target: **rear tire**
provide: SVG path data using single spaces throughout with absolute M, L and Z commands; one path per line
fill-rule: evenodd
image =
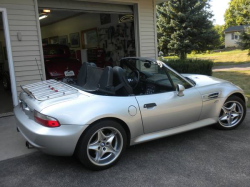
M 127 136 L 125 131 L 121 125 L 117 122 L 112 120 L 102 120 L 90 126 L 82 135 L 79 140 L 77 147 L 77 151 L 76 153 L 78 158 L 84 166 L 85 165 L 88 169 L 95 170 L 103 170 L 111 167 L 116 164 L 122 155 L 126 148 L 127 144 Z
M 216 128 L 224 130 L 231 130 L 236 128 L 242 124 L 246 115 L 246 105 L 244 101 L 240 98 L 236 96 L 230 96 L 225 102 L 222 107 L 219 116 L 218 123 L 216 124 L 215 125 Z

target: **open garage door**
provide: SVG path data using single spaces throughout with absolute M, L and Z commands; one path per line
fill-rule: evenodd
M 133 10 L 133 5 L 124 5 L 101 3 L 70 1 L 57 1 L 39 0 L 38 2 L 41 31 L 46 75 L 47 79 L 64 79 L 68 71 L 68 76 L 77 76 L 82 63 L 86 62 L 93 63 L 97 66 L 102 68 L 106 66 L 118 66 L 121 58 L 126 57 L 133 57 L 137 55 L 136 46 L 136 35 L 135 22 Z
M 52 9 L 56 8 L 57 9 L 71 9 L 71 11 L 77 10 L 77 11 L 81 10 L 85 12 L 94 13 L 109 13 L 128 14 L 132 14 L 133 12 L 131 6 L 127 5 L 112 4 L 104 3 L 87 2 L 77 1 L 57 0 L 38 0 L 38 4 L 40 8 L 48 8 L 48 7 Z

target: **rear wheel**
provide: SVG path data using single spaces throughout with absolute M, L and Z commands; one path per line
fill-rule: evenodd
M 246 113 L 246 106 L 243 100 L 240 98 L 236 96 L 232 96 L 228 98 L 221 109 L 218 121 L 219 122 L 215 125 L 220 129 L 224 129 L 229 130 L 237 128 L 243 121 L 245 117 Z
M 80 161 L 88 168 L 92 170 L 101 170 L 106 169 L 114 165 L 118 161 L 125 149 L 127 145 L 127 138 L 126 133 L 122 126 L 118 122 L 110 120 L 104 120 L 99 122 L 98 122 L 89 128 L 81 137 L 79 141 L 78 146 L 77 155 Z

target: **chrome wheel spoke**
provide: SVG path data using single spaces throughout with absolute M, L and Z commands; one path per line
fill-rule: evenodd
M 224 115 L 220 117 L 221 122 L 222 121 L 227 120 L 227 115 Z
M 233 118 L 239 117 L 241 114 L 236 112 L 234 113 L 232 113 L 231 116 Z
M 88 149 L 96 151 L 100 150 L 99 149 L 98 150 L 99 146 L 98 144 L 93 144 L 95 145 L 91 144 L 88 148 Z
M 97 133 L 98 138 L 97 136 L 98 141 L 101 141 L 107 138 L 103 133 L 102 130 L 99 130 Z
M 113 133 L 107 138 L 107 143 L 109 143 L 111 145 L 116 135 Z
M 103 157 L 104 153 L 102 149 L 100 149 L 100 150 L 96 152 L 95 160 L 96 162 L 100 162 L 100 159 Z
M 231 125 L 231 120 L 232 122 L 231 116 L 227 118 L 228 124 L 229 125 Z
M 115 155 L 117 154 L 117 151 L 111 146 L 107 147 L 106 153 L 107 151 L 107 153 L 111 153 Z
M 226 114 L 228 113 L 228 109 L 224 106 L 222 108 L 223 113 Z
M 237 107 L 236 103 L 233 103 L 231 107 L 228 109 L 231 111 L 236 111 L 236 105 Z

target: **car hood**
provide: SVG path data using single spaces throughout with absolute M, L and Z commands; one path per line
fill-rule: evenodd
M 228 81 L 220 79 L 210 76 L 195 74 L 182 74 L 182 76 L 186 77 L 194 81 L 197 84 L 194 86 L 199 87 L 205 86 L 218 84 L 223 83 L 228 83 Z

